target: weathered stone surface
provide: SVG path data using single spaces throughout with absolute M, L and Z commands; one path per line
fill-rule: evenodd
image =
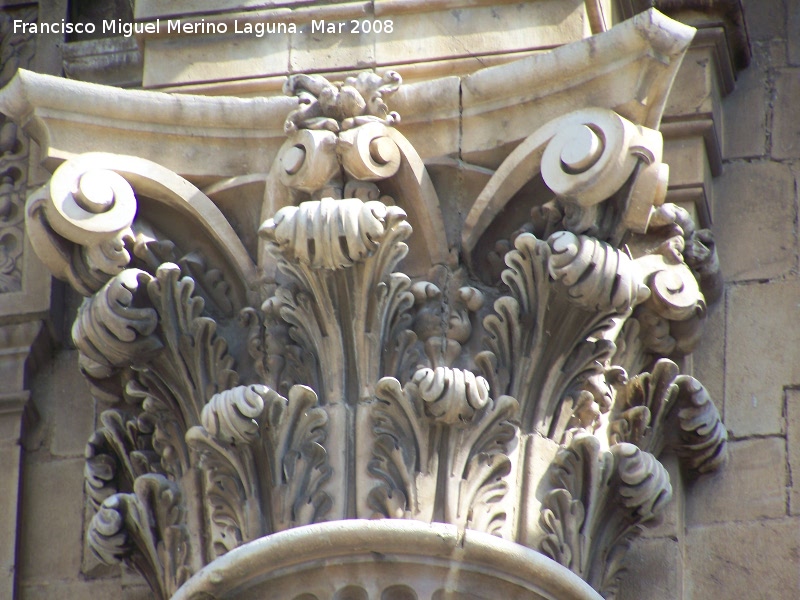
M 639 81 L 649 81 L 654 88 L 670 87 L 679 67 L 678 57 L 682 55 L 694 35 L 694 30 L 674 22 L 667 23 L 655 13 L 646 13 L 612 28 L 606 36 L 599 36 L 546 53 L 531 56 L 509 64 L 484 69 L 464 79 L 462 86 L 463 122 L 462 155 L 475 164 L 497 168 L 500 161 L 495 150 L 519 141 L 556 116 L 584 106 L 612 107 L 625 117 L 655 128 L 660 123 L 664 108 L 664 102 L 630 102 Z M 616 59 L 623 47 L 628 69 L 639 74 L 634 77 L 619 77 Z M 655 63 L 651 44 L 657 44 L 670 64 L 666 70 L 663 62 Z M 585 66 L 597 58 L 611 61 L 606 66 L 587 73 Z M 603 87 L 603 94 L 597 94 L 598 85 Z M 508 86 L 507 81 L 515 81 L 515 86 Z
M 777 159 L 790 159 L 800 156 L 800 107 L 795 99 L 800 95 L 800 69 L 787 68 L 775 70 L 775 101 L 772 134 L 772 156 Z
M 722 104 L 724 125 L 720 129 L 723 146 L 723 154 L 726 159 L 747 158 L 764 156 L 766 151 L 766 127 L 768 95 L 766 67 L 768 59 L 763 52 L 756 50 L 753 55 L 751 67 L 739 73 L 735 89 L 727 96 Z
M 788 165 L 766 162 L 736 162 L 735 167 L 731 166 L 714 182 L 714 193 L 719 209 L 715 211 L 715 227 L 718 251 L 724 277 L 727 281 L 762 280 L 787 275 L 795 266 L 796 243 L 794 239 L 795 203 L 794 178 Z
M 787 32 L 787 59 L 789 64 L 795 66 L 800 65 L 800 11 L 788 9 Z
M 336 33 L 313 32 L 310 24 L 303 25 L 302 29 L 290 36 L 290 51 L 289 64 L 291 72 L 303 72 L 333 66 L 341 70 L 364 68 L 375 64 L 375 47 L 376 39 L 379 34 L 373 31 L 364 32 L 362 27 L 357 28 L 358 33 L 350 32 L 354 27 L 350 20 L 329 23 L 336 28 Z M 372 23 L 373 15 L 366 15 L 365 19 L 356 21 Z M 341 32 L 338 31 L 341 23 Z
M 392 99 L 392 107 L 398 111 L 402 118 L 399 129 L 411 142 L 421 157 L 428 158 L 457 153 L 460 141 L 460 79 L 454 76 L 441 78 L 433 82 L 404 85 Z M 417 119 L 413 115 L 425 114 L 425 119 Z
M 669 537 L 652 538 L 648 537 L 635 541 L 625 565 L 627 571 L 623 574 L 620 586 L 619 600 L 664 600 L 681 598 L 683 582 L 683 558 L 680 544 L 677 539 Z
M 664 156 L 670 166 L 670 188 L 703 187 L 712 180 L 704 139 L 700 136 L 666 138 L 664 145 Z
M 113 580 L 63 581 L 39 585 L 23 585 L 19 592 L 19 600 L 81 600 L 115 598 L 120 598 L 121 590 L 118 578 Z M 128 600 L 128 596 L 122 591 L 122 599 Z M 151 594 L 148 598 L 153 598 Z M 146 598 L 142 596 L 138 598 Z
M 800 330 L 796 327 L 800 314 L 800 282 L 775 282 L 732 287 L 729 292 L 727 323 L 725 388 L 725 423 L 734 436 L 783 434 L 783 388 L 800 380 Z
M 786 518 L 755 522 L 742 522 L 689 528 L 686 538 L 685 561 L 686 580 L 683 597 L 694 599 L 719 598 L 744 598 L 751 599 L 792 598 L 800 596 L 800 580 L 797 576 L 797 562 L 800 555 L 800 518 Z
M 65 45 L 63 56 L 65 73 L 69 78 L 122 87 L 141 87 L 143 62 L 141 51 L 133 37 L 111 37 L 70 43 Z
M 13 592 L 16 572 L 18 568 L 17 545 L 16 541 L 18 524 L 17 519 L 19 505 L 20 447 L 16 440 L 0 440 L 0 480 L 2 484 L 0 492 L 0 593 L 10 597 Z M 19 428 L 19 419 L 14 419 L 17 423 Z M 1 414 L 0 420 L 5 420 Z
M 63 580 L 75 579 L 80 570 L 80 552 L 64 552 L 64 547 L 80 548 L 83 540 L 83 481 L 84 459 L 67 459 L 44 462 L 28 459 L 24 463 L 25 475 L 23 479 L 21 528 L 22 540 L 20 547 L 20 573 L 23 580 L 29 583 L 53 583 Z M 60 541 L 56 545 L 53 540 Z
M 183 37 L 148 40 L 145 49 L 145 67 L 142 84 L 145 88 L 179 84 L 258 77 L 281 74 L 287 71 L 289 64 L 289 33 L 278 33 L 260 38 L 250 35 L 228 33 L 224 35 L 190 35 Z
M 245 11 L 271 8 L 277 5 L 289 7 L 308 4 L 308 0 L 195 0 L 175 0 L 168 4 L 155 0 L 143 0 L 136 2 L 134 18 L 143 20 L 168 17 L 178 15 L 206 14 L 224 11 Z
M 703 115 L 712 115 L 720 106 L 719 102 L 721 94 L 713 53 L 713 47 L 698 47 L 694 44 L 688 52 L 676 77 L 675 85 L 677 89 L 682 89 L 683 93 L 671 95 L 664 112 L 672 118 L 679 115 L 695 117 Z
M 132 586 L 130 587 L 124 587 L 122 591 L 122 600 L 150 600 L 152 597 L 152 591 L 146 586 Z
M 790 490 L 789 507 L 791 515 L 800 515 L 800 392 L 796 389 L 787 389 L 786 394 L 786 409 L 788 462 Z
M 744 7 L 747 20 L 747 30 L 752 41 L 760 41 L 778 38 L 785 39 L 786 35 L 786 8 L 792 6 L 795 0 L 743 0 Z
M 49 436 L 49 452 L 56 456 L 83 456 L 86 441 L 93 430 L 95 421 L 94 404 L 85 381 L 76 368 L 78 360 L 78 351 L 61 351 L 46 365 L 40 370 L 32 388 L 32 399 L 42 419 L 50 426 Z
M 704 126 L 699 130 L 685 132 L 681 135 L 676 134 L 665 139 L 664 150 L 665 162 L 670 165 L 670 183 L 667 197 L 667 201 L 679 204 L 687 210 L 701 227 L 708 226 L 713 220 L 715 205 L 714 188 L 712 182 L 712 171 L 709 159 L 707 145 L 703 135 L 711 130 Z M 706 125 L 710 126 L 710 121 L 706 121 Z
M 724 407 L 725 403 L 724 388 L 725 343 L 726 335 L 726 301 L 724 296 L 717 304 L 709 308 L 704 333 L 695 351 L 692 355 L 693 367 L 693 374 L 705 385 L 720 413 L 724 415 Z
M 575 0 L 554 0 L 492 6 L 464 7 L 418 14 L 388 14 L 381 11 L 381 0 L 375 1 L 377 17 L 393 19 L 394 32 L 376 37 L 376 59 L 379 64 L 395 64 L 401 56 L 403 61 L 429 61 L 496 52 L 499 48 L 508 52 L 549 47 L 582 38 L 585 30 L 583 2 Z
M 730 456 L 728 468 L 690 484 L 691 493 L 687 495 L 686 522 L 689 527 L 719 522 L 751 520 L 780 517 L 786 514 L 787 473 L 786 468 L 786 442 L 782 436 L 729 443 Z

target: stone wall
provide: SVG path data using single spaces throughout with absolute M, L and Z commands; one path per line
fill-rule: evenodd
M 800 496 L 796 487 L 800 472 L 800 406 L 798 358 L 800 343 L 800 282 L 798 278 L 798 179 L 800 164 L 800 6 L 793 0 L 744 0 L 752 53 L 751 65 L 739 74 L 735 89 L 723 102 L 723 172 L 713 182 L 713 227 L 725 282 L 724 299 L 711 309 L 706 335 L 694 357 L 694 373 L 710 388 L 731 436 L 729 464 L 720 473 L 687 485 L 686 505 L 674 508 L 677 519 L 639 542 L 623 597 L 630 599 L 789 598 L 800 597 L 800 518 Z M 667 571 L 660 568 L 666 560 L 673 566 Z M 647 574 L 661 573 L 655 581 Z
M 629 600 L 800 597 L 800 490 L 793 487 L 793 477 L 800 480 L 800 375 L 795 358 L 800 342 L 800 298 L 797 183 L 800 172 L 800 8 L 793 0 L 745 0 L 745 6 L 752 51 L 751 65 L 739 73 L 735 89 L 723 101 L 718 127 L 722 153 L 722 173 L 711 183 L 711 216 L 726 284 L 723 299 L 711 308 L 705 336 L 693 359 L 694 374 L 706 384 L 722 413 L 731 436 L 729 465 L 721 472 L 695 482 L 682 482 L 675 460 L 666 460 L 677 493 L 663 524 L 635 543 L 620 596 Z M 119 598 L 129 600 L 152 597 L 139 576 L 101 566 L 82 551 L 87 506 L 83 494 L 83 449 L 99 413 L 75 367 L 77 357 L 59 317 L 49 321 L 57 346 L 28 385 L 31 395 L 30 423 L 24 436 L 18 562 L 19 597 L 25 599 Z M 63 306 L 70 323 L 78 299 L 65 292 L 65 300 L 55 302 L 58 314 Z M 0 460 L 0 477 L 14 479 L 3 470 L 11 462 Z M 681 486 L 687 488 L 686 502 L 682 502 Z M 689 94 L 679 85 L 674 94 Z

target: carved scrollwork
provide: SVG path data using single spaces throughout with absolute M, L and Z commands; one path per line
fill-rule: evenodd
M 318 397 L 310 388 L 303 386 L 293 386 L 287 399 L 273 392 L 266 395 L 265 420 L 261 436 L 268 441 L 267 452 L 270 461 L 272 516 L 272 530 L 278 531 L 323 520 L 331 508 L 331 497 L 324 489 L 325 484 L 331 476 L 332 470 L 328 460 L 325 444 L 328 434 L 328 414 L 318 406 Z
M 221 440 L 234 444 L 248 444 L 258 438 L 259 424 L 257 420 L 262 414 L 264 410 L 264 397 L 269 391 L 265 386 L 240 386 L 214 395 L 202 409 L 201 422 L 206 431 L 211 435 Z
M 147 419 L 142 420 L 122 411 L 113 409 L 102 412 L 99 418 L 103 426 L 94 432 L 87 443 L 85 471 L 86 491 L 96 510 L 105 499 L 118 492 L 132 492 L 135 480 L 141 475 L 159 471 L 159 458 L 152 445 L 152 428 L 148 426 Z
M 335 150 L 338 140 L 336 135 L 329 131 L 323 131 L 304 129 L 299 129 L 293 133 L 281 149 L 277 161 L 280 166 L 279 175 L 281 181 L 285 186 L 310 193 L 322 188 L 332 179 L 338 176 L 341 169 Z
M 76 243 L 88 242 L 89 245 L 116 238 L 119 234 L 129 229 L 136 214 L 137 204 L 133 191 L 129 183 L 115 172 L 103 169 L 96 169 L 75 160 L 64 163 L 54 174 L 49 183 L 50 200 L 45 209 L 48 221 L 55 231 L 67 239 Z
M 557 131 L 545 148 L 542 158 L 541 169 L 544 180 L 554 192 L 583 206 L 590 206 L 604 200 L 621 187 L 635 168 L 637 159 L 633 149 L 640 137 L 636 127 L 632 123 L 609 111 L 590 110 L 576 115 Z
M 500 396 L 497 400 L 488 402 L 475 416 L 471 427 L 459 428 L 449 433 L 448 473 L 455 474 L 445 484 L 448 489 L 448 502 L 445 506 L 445 518 L 448 522 L 497 535 L 508 536 L 507 521 L 511 518 L 513 510 L 510 501 L 510 486 L 507 477 L 512 471 L 512 455 L 518 441 L 519 430 L 513 423 L 519 406 L 516 400 L 509 396 Z
M 413 303 L 409 277 L 391 271 L 408 251 L 404 241 L 412 231 L 399 207 L 388 207 L 377 201 L 366 202 L 352 198 L 343 200 L 324 199 L 282 209 L 278 218 L 267 221 L 260 229 L 261 235 L 270 241 L 272 250 L 277 256 L 280 269 L 294 281 L 297 286 L 279 288 L 270 305 L 278 308 L 281 318 L 290 325 L 290 333 L 304 351 L 315 357 L 319 372 L 320 390 L 323 403 L 345 400 L 350 403 L 370 396 L 374 385 L 385 370 L 381 365 L 392 352 L 382 350 L 400 336 L 407 325 L 405 315 Z M 360 360 L 346 366 L 344 347 L 353 347 Z M 377 339 L 382 345 L 379 351 L 374 347 Z
M 365 203 L 355 198 L 344 200 L 325 199 L 321 201 L 305 202 L 298 207 L 285 207 L 278 212 L 273 219 L 266 221 L 259 230 L 260 235 L 274 244 L 287 261 L 298 262 L 313 268 L 335 269 L 352 266 L 374 253 L 387 231 L 404 222 L 405 213 L 397 207 L 388 207 L 377 201 Z
M 382 76 L 364 71 L 355 77 L 347 77 L 344 82 L 332 83 L 320 75 L 291 75 L 284 85 L 284 93 L 298 97 L 300 106 L 288 115 L 284 128 L 288 134 L 298 129 L 326 130 L 336 132 L 349 129 L 366 123 L 375 122 L 390 125 L 398 123 L 401 117 L 395 112 L 390 112 L 383 98 L 397 91 L 403 80 L 397 72 L 388 71 Z
M 92 520 L 87 533 L 87 539 L 89 546 L 99 559 L 109 564 L 124 562 L 144 575 L 159 600 L 167 600 L 192 573 L 187 565 L 189 557 L 189 539 L 181 491 L 176 484 L 159 475 L 143 475 L 136 480 L 133 494 L 115 494 L 105 500 Z
M 650 291 L 641 280 L 632 260 L 624 253 L 602 242 L 583 236 L 578 236 L 566 231 L 553 234 L 548 240 L 551 251 L 548 267 L 551 276 L 566 287 L 569 298 L 583 307 L 595 311 L 610 311 L 624 313 L 650 296 Z
M 293 386 L 287 399 L 264 385 L 238 386 L 216 395 L 203 409 L 203 425 L 191 428 L 187 434 L 187 443 L 200 457 L 199 463 L 205 476 L 207 496 L 210 502 L 210 532 L 213 552 L 218 556 L 263 535 L 323 520 L 331 506 L 331 499 L 323 487 L 332 474 L 324 444 L 326 443 L 328 416 L 318 405 L 316 394 L 305 386 Z
M 342 165 L 348 175 L 358 180 L 365 181 L 379 181 L 393 176 L 399 169 L 401 158 L 401 153 L 395 141 L 389 136 L 385 126 L 378 123 L 369 123 L 360 127 L 340 133 L 338 149 L 342 160 Z
M 563 116 L 544 125 L 527 137 L 504 161 L 481 192 L 467 216 L 462 237 L 462 246 L 470 257 L 486 228 L 525 183 L 540 173 L 545 183 L 557 196 L 550 208 L 557 208 L 556 213 L 550 212 L 548 219 L 560 221 L 561 228 L 577 234 L 591 233 L 603 239 L 612 238 L 619 240 L 626 231 L 646 232 L 656 207 L 664 202 L 669 169 L 661 162 L 663 141 L 659 132 L 633 123 L 610 110 L 587 108 Z M 617 195 L 625 195 L 624 200 L 612 199 Z M 625 186 L 635 172 L 630 188 Z
M 370 410 L 375 439 L 368 471 L 380 482 L 369 493 L 368 506 L 379 515 L 386 517 L 428 520 L 441 511 L 446 522 L 499 535 L 508 535 L 506 521 L 512 511 L 509 503 L 509 475 L 512 463 L 511 456 L 516 446 L 519 431 L 511 422 L 518 407 L 516 400 L 505 395 L 494 401 L 487 397 L 467 423 L 457 413 L 469 409 L 468 388 L 454 384 L 447 392 L 450 405 L 445 407 L 453 413 L 431 414 L 426 407 L 428 394 L 434 381 L 427 381 L 426 374 L 435 377 L 433 371 L 422 373 L 404 388 L 393 378 L 383 378 L 375 390 L 379 400 Z M 453 371 L 441 369 L 440 376 L 453 378 Z M 462 373 L 460 378 L 467 379 L 470 374 Z
M 420 396 L 406 394 L 395 378 L 383 378 L 376 387 L 376 395 L 378 399 L 371 410 L 372 425 L 374 433 L 373 451 L 367 469 L 380 483 L 370 490 L 367 500 L 368 507 L 380 516 L 392 518 L 416 518 L 422 520 L 432 517 L 434 508 L 432 499 L 435 494 L 435 475 L 438 463 L 438 457 L 429 435 L 431 424 L 425 417 L 423 402 Z
M 193 295 L 193 281 L 189 278 L 180 279 L 180 270 L 176 265 L 164 264 L 154 277 L 143 271 L 127 269 L 110 280 L 98 294 L 84 301 L 73 328 L 73 339 L 80 352 L 80 364 L 92 381 L 98 382 L 97 389 L 102 392 L 102 381 L 117 377 L 121 368 L 130 367 L 124 393 L 132 402 L 139 403 L 155 424 L 154 447 L 161 457 L 164 470 L 177 476 L 189 470 L 189 460 L 182 434 L 190 427 L 199 423 L 202 408 L 213 393 L 231 387 L 237 378 L 225 342 L 217 336 L 215 321 L 201 315 L 204 302 Z
M 516 249 L 506 255 L 507 268 L 503 273 L 503 281 L 510 287 L 511 295 L 499 298 L 494 305 L 494 312 L 484 319 L 487 351 L 477 354 L 475 361 L 487 379 L 494 394 L 506 393 L 520 400 L 522 427 L 560 441 L 584 401 L 577 392 L 588 378 L 602 373 L 615 345 L 608 340 L 594 339 L 612 326 L 614 317 L 626 314 L 634 302 L 640 301 L 647 292 L 634 272 L 624 279 L 617 272 L 626 268 L 616 252 L 588 240 L 584 243 L 570 232 L 563 236 L 550 236 L 555 248 L 568 258 L 555 255 L 549 244 L 536 239 L 532 234 L 520 234 L 515 241 Z M 572 299 L 582 310 L 572 312 L 568 321 L 563 319 L 563 303 Z M 562 251 L 561 237 L 577 242 Z M 601 270 L 593 261 L 608 265 L 608 272 Z M 607 259 L 609 251 L 617 259 Z M 553 280 L 550 271 L 562 281 Z
M 666 470 L 653 456 L 630 444 L 616 444 L 608 451 L 601 450 L 599 442 L 594 436 L 583 434 L 575 437 L 569 447 L 560 449 L 551 468 L 553 488 L 542 501 L 541 524 L 545 534 L 540 546 L 543 553 L 578 574 L 607 598 L 615 597 L 622 553 L 631 539 L 637 535 L 641 525 L 654 519 L 664 508 L 671 496 L 672 490 Z
M 111 376 L 114 368 L 125 366 L 132 363 L 145 361 L 164 346 L 154 333 L 158 324 L 158 313 L 152 306 L 148 306 L 147 285 L 153 277 L 141 270 L 128 269 L 113 278 L 91 299 L 82 304 L 72 330 L 73 340 L 80 351 L 81 368 L 91 376 L 98 379 Z
M 457 423 L 470 421 L 477 410 L 483 408 L 489 401 L 489 384 L 484 378 L 467 371 L 441 367 L 434 369 L 420 369 L 413 375 L 412 382 L 419 391 L 421 397 L 426 404 L 426 410 L 435 420 L 452 425 Z
M 719 470 L 727 461 L 727 431 L 722 422 L 718 411 L 705 387 L 693 377 L 682 375 L 677 378 L 678 392 L 678 418 L 681 430 L 681 444 L 678 451 L 690 473 L 697 475 Z
M 29 141 L 21 126 L 0 113 L 0 294 L 21 291 L 23 286 L 23 256 L 25 247 L 23 227 L 25 196 L 28 180 L 28 169 Z M 0 17 L 0 86 L 6 85 L 13 74 L 20 68 L 26 68 L 33 57 L 37 36 L 26 25 L 37 21 L 38 8 L 34 6 L 7 8 Z
M 133 237 L 131 228 L 137 209 L 137 202 L 130 184 L 122 177 L 113 171 L 97 168 L 91 159 L 78 157 L 62 164 L 55 172 L 43 192 L 30 196 L 27 207 L 27 228 L 39 255 L 54 274 L 69 281 L 78 291 L 88 296 L 95 292 L 112 276 L 116 275 L 129 264 L 131 258 L 125 246 L 126 240 Z
M 690 216 L 684 209 L 672 204 L 664 204 L 654 211 L 650 230 L 646 236 L 633 236 L 627 245 L 635 258 L 634 262 L 652 293 L 647 301 L 636 309 L 633 316 L 640 324 L 643 351 L 662 356 L 683 356 L 692 352 L 701 337 L 703 322 L 706 317 L 708 300 L 703 293 L 704 288 L 716 299 L 719 295 L 720 282 L 719 267 L 711 236 L 707 233 L 697 232 Z M 701 240 L 705 239 L 709 246 L 705 246 Z
M 668 359 L 660 359 L 654 366 L 651 373 L 645 372 L 619 383 L 617 395 L 618 411 L 609 423 L 609 436 L 612 444 L 624 442 L 633 444 L 656 455 L 668 446 L 672 446 L 678 453 L 684 466 L 692 476 L 716 470 L 724 464 L 727 458 L 727 432 L 721 422 L 721 418 L 706 389 L 693 377 L 680 374 L 677 365 Z

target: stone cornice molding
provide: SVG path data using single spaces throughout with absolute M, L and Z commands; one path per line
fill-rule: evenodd
M 750 64 L 751 53 L 742 0 L 620 0 L 623 18 L 629 18 L 639 12 L 654 8 L 665 14 L 702 30 L 720 27 L 724 29 L 730 59 L 736 71 L 746 68 Z
M 503 66 L 484 70 L 464 80 L 461 156 L 492 167 L 476 195 L 459 207 L 456 234 L 445 184 L 432 178 L 415 142 L 414 125 L 425 123 L 425 103 L 393 103 L 402 91 L 400 74 L 364 72 L 334 83 L 319 75 L 291 74 L 283 88 L 289 100 L 241 101 L 110 91 L 138 105 L 130 114 L 146 122 L 145 106 L 159 112 L 146 134 L 164 147 L 120 141 L 133 156 L 107 152 L 114 129 L 105 108 L 87 108 L 98 127 L 81 129 L 77 100 L 56 100 L 57 83 L 25 73 L 0 94 L 0 104 L 30 124 L 58 166 L 48 184 L 28 196 L 27 233 L 46 266 L 85 297 L 71 332 L 94 398 L 108 406 L 87 446 L 86 493 L 94 510 L 86 545 L 105 563 L 125 563 L 144 575 L 157 598 L 226 597 L 280 579 L 288 598 L 311 600 L 318 592 L 310 575 L 287 578 L 261 561 L 281 545 L 334 559 L 348 553 L 333 541 L 371 549 L 334 567 L 343 592 L 440 599 L 458 574 L 472 573 L 457 588 L 486 599 L 522 589 L 531 597 L 615 598 L 626 548 L 642 528 L 657 522 L 673 491 L 659 454 L 675 450 L 689 478 L 718 469 L 726 460 L 727 433 L 704 386 L 677 366 L 699 341 L 708 305 L 719 296 L 719 271 L 711 233 L 696 226 L 687 210 L 665 201 L 668 178 L 658 126 L 672 79 L 693 32 L 651 10 L 604 34 L 517 64 L 564 81 L 551 85 Z M 190 179 L 216 178 L 255 143 L 278 144 L 257 133 L 274 130 L 282 106 L 282 144 L 258 159 L 265 187 L 260 220 L 233 224 Z M 204 170 L 165 151 L 194 151 L 197 135 L 208 131 L 208 156 L 232 142 L 248 113 L 264 108 L 255 133 Z M 382 568 L 384 532 L 403 548 L 404 580 Z M 353 559 L 375 576 L 375 590 L 357 590 Z M 106 88 L 77 83 L 69 88 L 85 100 Z M 407 136 L 401 132 L 400 107 L 416 107 Z M 191 129 L 189 123 L 203 115 L 216 127 Z M 67 140 L 76 136 L 58 157 L 51 140 Z M 452 154 L 447 138 L 426 148 Z M 70 108 L 72 123 L 59 119 L 59 105 Z M 257 227 L 258 244 L 247 241 Z
M 495 166 L 504 158 L 492 149 L 509 148 L 555 116 L 589 105 L 612 109 L 633 122 L 653 128 L 659 125 L 668 91 L 694 30 L 651 11 L 642 13 L 606 33 L 504 65 L 483 69 L 464 79 L 453 77 L 412 84 L 398 92 L 395 102 L 398 111 L 406 115 L 401 129 L 424 159 L 458 155 L 485 166 Z M 124 90 L 20 71 L 0 95 L 0 110 L 20 123 L 42 146 L 43 155 L 51 169 L 69 157 L 86 152 L 99 151 L 147 157 L 193 181 L 207 182 L 224 178 L 267 172 L 283 140 L 283 116 L 295 106 L 296 100 L 287 97 L 249 98 L 212 97 Z M 461 87 L 463 106 L 442 107 L 435 99 L 452 86 Z M 431 120 L 447 123 L 433 142 L 430 138 Z M 507 121 L 505 128 L 495 126 L 501 113 Z M 205 141 L 200 149 L 195 142 L 200 135 Z M 647 93 L 638 87 L 645 81 Z M 595 94 L 598 88 L 605 90 L 602 96 Z

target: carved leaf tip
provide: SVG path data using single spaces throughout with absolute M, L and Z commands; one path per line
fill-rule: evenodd
M 659 461 L 651 454 L 643 451 L 636 446 L 631 444 L 622 443 L 612 446 L 610 450 L 615 456 L 617 461 L 617 471 L 620 481 L 619 493 L 625 506 L 634 510 L 638 519 L 643 523 L 653 519 L 663 511 L 672 496 L 672 488 L 667 471 Z
M 262 416 L 265 406 L 265 398 L 273 392 L 263 385 L 241 386 L 215 394 L 202 410 L 201 417 L 202 424 L 211 435 L 229 443 L 250 443 L 259 437 L 259 420 Z
M 705 387 L 697 380 L 690 376 L 683 375 L 677 378 L 678 391 L 678 418 L 681 429 L 681 445 L 678 449 L 679 454 L 692 474 L 699 475 L 716 471 L 725 465 L 728 459 L 728 434 L 717 409 Z
M 553 233 L 547 241 L 552 251 L 548 265 L 549 274 L 565 286 L 570 299 L 588 310 L 626 312 L 649 297 L 650 291 L 643 281 L 629 256 L 623 252 L 605 243 L 583 235 L 579 236 L 567 231 Z
M 333 270 L 351 266 L 362 261 L 373 254 L 390 230 L 400 227 L 407 214 L 398 207 L 389 207 L 378 201 L 363 202 L 356 198 L 340 200 L 325 198 L 319 201 L 304 202 L 297 206 L 283 207 L 273 218 L 266 221 L 259 230 L 259 235 L 273 244 L 274 248 L 287 260 L 315 268 Z M 406 230 L 401 238 L 410 236 L 410 226 L 406 225 Z
M 100 560 L 108 564 L 124 562 L 140 571 L 160 600 L 168 599 L 191 575 L 189 564 L 189 535 L 184 521 L 186 512 L 180 489 L 176 484 L 159 475 L 144 475 L 136 479 L 133 494 L 116 494 L 104 500 L 99 510 L 93 518 L 87 532 L 87 541 L 90 548 Z
M 727 432 L 718 411 L 705 387 L 694 377 L 680 374 L 677 366 L 672 360 L 662 359 L 655 364 L 651 373 L 643 372 L 618 386 L 618 401 L 621 411 L 609 424 L 609 439 L 611 444 L 630 443 L 658 455 L 666 445 L 671 445 L 677 452 L 683 465 L 691 475 L 696 476 L 716 470 L 723 466 L 727 459 Z M 675 436 L 668 428 L 679 426 L 679 431 Z
M 438 367 L 434 369 L 426 368 L 416 371 L 412 379 L 413 384 L 417 386 L 421 397 L 426 402 L 426 410 L 437 421 L 450 424 L 469 422 L 477 411 L 486 406 L 489 401 L 489 385 L 486 379 L 464 370 L 444 367 Z

